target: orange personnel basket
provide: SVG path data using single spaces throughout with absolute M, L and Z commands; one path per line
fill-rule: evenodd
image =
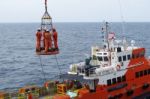
M 52 18 L 48 12 L 47 9 L 47 0 L 45 0 L 45 12 L 41 19 L 41 25 L 40 30 L 39 28 L 36 34 L 36 54 L 39 55 L 54 55 L 59 54 L 59 50 L 57 42 L 58 41 L 57 37 L 58 38 L 57 32 L 53 27 Z

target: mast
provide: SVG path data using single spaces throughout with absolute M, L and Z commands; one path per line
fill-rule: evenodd
M 109 51 L 109 46 L 108 35 L 108 31 L 109 33 L 108 29 L 109 25 L 107 21 L 105 24 L 106 28 L 106 38 L 108 49 Z
M 109 26 L 108 22 L 104 22 L 104 24 L 102 28 L 102 34 L 103 42 L 103 46 L 109 49 L 109 43 L 108 38 L 109 30 Z

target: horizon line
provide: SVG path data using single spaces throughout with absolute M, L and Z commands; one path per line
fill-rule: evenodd
M 99 22 L 101 21 L 57 21 L 52 23 L 103 23 L 103 21 Z M 123 22 L 119 21 L 106 21 L 104 22 L 117 23 L 150 23 L 150 21 L 127 21 Z M 0 22 L 0 24 L 7 23 L 42 23 L 40 22 Z

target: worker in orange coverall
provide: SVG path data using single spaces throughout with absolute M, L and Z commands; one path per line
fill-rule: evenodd
M 38 29 L 36 35 L 36 50 L 37 52 L 40 51 L 41 47 L 41 40 L 42 34 L 40 29 Z
M 51 35 L 49 31 L 46 31 L 45 36 L 44 34 L 45 46 L 45 52 L 46 52 L 50 51 L 48 50 L 52 48 L 52 42 Z
M 53 28 L 52 31 L 53 31 L 53 35 L 54 45 L 55 49 L 58 50 L 58 34 L 56 30 L 56 29 Z
M 45 37 L 46 29 L 44 29 L 43 34 L 43 48 L 41 48 L 45 50 Z

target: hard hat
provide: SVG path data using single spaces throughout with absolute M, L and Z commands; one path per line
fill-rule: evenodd
M 41 31 L 40 27 L 39 29 L 38 27 L 37 31 Z
M 55 32 L 57 30 L 54 28 L 52 28 L 52 31 Z
M 46 31 L 47 32 L 49 32 L 48 28 Z

